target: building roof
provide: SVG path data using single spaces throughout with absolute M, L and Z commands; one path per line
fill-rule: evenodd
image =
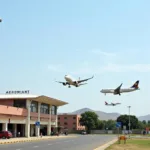
M 38 96 L 39 95 L 25 94 L 4 94 L 0 95 L 0 100 L 9 99 L 19 99 L 17 100 L 21 99 L 25 99 L 32 100 L 44 103 L 53 105 L 58 106 L 60 106 L 68 104 L 68 103 L 57 99 L 42 95 Z
M 58 113 L 58 115 L 67 116 L 67 115 L 70 116 L 82 116 L 80 114 L 68 113 Z

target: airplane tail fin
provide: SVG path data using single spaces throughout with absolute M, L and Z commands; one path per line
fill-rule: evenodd
M 133 84 L 134 85 L 130 87 L 133 88 L 138 89 L 139 87 L 138 86 L 139 84 L 139 80 L 138 80 Z

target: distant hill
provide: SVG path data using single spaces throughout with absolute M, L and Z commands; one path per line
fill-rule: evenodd
M 68 113 L 71 114 L 81 114 L 87 111 L 92 111 L 96 113 L 99 117 L 100 120 L 110 120 L 108 119 L 116 120 L 117 118 L 118 117 L 122 114 L 116 113 L 108 113 L 100 111 L 93 110 L 89 108 L 83 108 L 78 110 L 77 110 L 73 112 Z M 150 113 L 149 115 L 141 116 L 137 117 L 139 116 L 135 116 L 141 121 L 146 120 L 146 121 L 150 120 Z
M 116 120 L 119 115 L 120 117 L 120 114 L 118 113 L 107 113 L 100 111 L 96 111 L 89 108 L 84 108 L 80 109 L 76 111 L 72 112 L 72 114 L 81 114 L 87 111 L 91 111 L 96 113 L 99 117 L 100 120 L 110 120 L 108 119 Z
M 138 117 L 139 120 L 141 121 L 146 120 L 146 121 L 150 120 L 150 114 L 147 115 Z

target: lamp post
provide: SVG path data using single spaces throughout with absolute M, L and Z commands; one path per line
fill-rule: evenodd
M 130 110 L 131 106 L 128 106 L 129 110 L 129 125 L 128 123 L 129 127 L 129 139 L 130 137 L 130 125 L 131 127 L 130 118 Z

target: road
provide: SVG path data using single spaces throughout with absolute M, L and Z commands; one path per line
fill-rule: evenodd
M 53 139 L 48 140 L 31 142 L 19 143 L 14 144 L 0 145 L 0 150 L 51 150 L 71 150 L 93 150 L 100 146 L 101 145 L 110 141 L 114 139 L 117 136 L 111 135 L 78 135 L 74 137 L 65 138 Z

